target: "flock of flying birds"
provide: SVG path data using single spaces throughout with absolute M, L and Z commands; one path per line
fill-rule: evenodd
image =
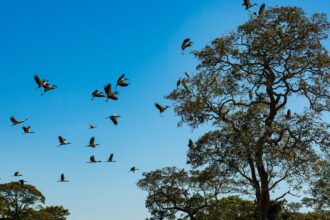
M 118 100 L 118 92 L 116 89 L 119 87 L 127 87 L 130 83 L 129 79 L 123 73 L 118 79 L 115 88 L 113 89 L 110 83 L 104 86 L 104 92 L 100 91 L 97 89 L 92 92 L 92 101 L 96 98 L 105 98 L 105 101 L 113 100 L 114 101 Z M 35 75 L 34 79 L 37 85 L 37 89 L 43 88 L 42 96 L 48 92 L 57 89 L 57 86 L 54 84 L 50 84 L 48 80 L 42 79 L 37 75 Z M 191 93 L 187 84 L 187 79 L 190 77 L 188 73 L 185 73 L 185 78 L 177 80 L 177 86 L 178 88 L 181 84 L 187 93 Z M 193 45 L 193 42 L 189 38 L 185 38 L 181 45 L 181 50 L 183 55 L 185 50 Z M 14 116 L 10 116 L 10 121 L 12 122 L 12 126 L 14 126 L 25 123 L 28 119 L 21 120 L 17 120 Z M 160 114 L 161 114 L 167 110 L 170 106 L 164 106 L 158 103 L 154 103 Z M 68 145 L 72 144 L 67 141 L 63 136 L 58 136 L 59 143 L 58 147 Z M 118 120 L 121 115 L 114 114 L 106 118 L 111 120 L 114 125 L 118 125 Z M 248 10 L 253 7 L 258 4 L 251 4 L 250 0 L 244 0 L 242 5 Z M 95 148 L 100 144 L 95 143 L 95 137 L 91 137 L 89 143 L 86 147 Z M 22 126 L 23 134 L 28 134 L 35 133 L 31 130 L 31 126 Z M 265 4 L 262 4 L 260 8 L 258 13 L 254 12 L 253 14 L 257 16 L 263 15 L 265 8 Z M 95 156 L 91 155 L 87 163 L 101 163 L 101 160 L 96 160 Z M 115 156 L 111 153 L 107 160 L 105 162 L 111 163 L 116 162 L 113 157 Z M 62 173 L 58 182 L 70 182 L 66 178 L 64 174 Z M 22 177 L 23 175 L 19 171 L 15 171 L 13 177 Z M 129 172 L 135 172 L 139 170 L 137 167 L 134 166 L 130 168 Z M 192 147 L 194 143 L 190 138 L 187 146 Z M 23 185 L 26 181 L 21 178 L 18 182 Z M 96 125 L 89 125 L 89 129 L 95 129 Z M 288 110 L 287 116 L 291 114 L 290 110 Z

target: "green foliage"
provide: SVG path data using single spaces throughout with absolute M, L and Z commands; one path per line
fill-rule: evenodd
M 69 215 L 69 211 L 61 206 L 55 206 L 41 207 L 45 202 L 45 198 L 43 194 L 37 189 L 33 186 L 28 184 L 21 185 L 23 184 L 16 182 L 12 182 L 10 183 L 0 184 L 0 219 L 21 220 L 65 220 L 68 215 Z
M 214 130 L 205 134 L 189 148 L 188 161 L 194 168 L 215 167 L 220 170 L 225 170 L 229 179 L 236 184 L 241 184 L 241 188 L 237 192 L 233 186 L 233 192 L 244 193 L 253 192 L 256 200 L 260 219 L 272 218 L 272 208 L 271 199 L 275 201 L 282 199 L 288 194 L 299 191 L 306 181 L 312 181 L 322 157 L 318 154 L 317 149 L 329 150 L 330 145 L 329 124 L 322 119 L 322 112 L 330 112 L 330 58 L 327 51 L 322 44 L 322 40 L 327 39 L 330 25 L 324 14 L 315 14 L 310 17 L 306 16 L 303 10 L 295 7 L 280 7 L 267 9 L 263 16 L 251 17 L 249 21 L 239 26 L 237 31 L 216 39 L 212 43 L 201 50 L 193 52 L 200 62 L 197 68 L 197 73 L 186 80 L 188 88 L 180 87 L 175 89 L 166 97 L 174 102 L 174 110 L 181 119 L 180 124 L 185 123 L 194 128 L 206 123 L 212 123 Z M 288 110 L 287 106 L 294 96 L 306 100 L 305 109 L 294 113 Z M 275 191 L 282 182 L 288 186 L 288 191 L 276 198 L 271 198 L 271 191 Z
M 0 199 L 2 203 L 1 215 L 6 218 L 18 220 L 23 219 L 28 215 L 31 208 L 35 208 L 39 205 L 45 203 L 45 198 L 43 194 L 38 190 L 34 186 L 26 184 L 23 185 L 17 182 L 12 182 L 10 183 L 0 184 Z

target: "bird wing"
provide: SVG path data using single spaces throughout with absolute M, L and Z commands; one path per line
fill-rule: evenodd
M 109 84 L 105 86 L 104 89 L 105 92 L 108 96 L 111 92 L 111 84 Z
M 36 76 L 35 74 L 34 79 L 37 84 L 37 85 L 41 85 L 42 83 L 42 82 L 37 74 Z
M 262 15 L 264 12 L 265 8 L 265 4 L 262 4 L 259 10 L 259 15 Z
M 95 142 L 95 137 L 92 137 L 90 140 L 90 145 L 93 146 Z
M 62 145 L 65 141 L 65 140 L 62 136 L 58 136 L 59 141 Z
M 155 107 L 160 110 L 162 110 L 162 106 L 158 103 L 155 103 Z
M 15 118 L 16 117 L 12 116 L 10 118 L 11 122 L 15 123 L 19 123 L 18 122 Z
M 108 160 L 108 161 L 112 161 L 113 159 L 113 154 L 111 154 Z

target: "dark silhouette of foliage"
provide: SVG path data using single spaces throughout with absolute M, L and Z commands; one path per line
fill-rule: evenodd
M 61 206 L 57 206 L 41 207 L 45 202 L 45 196 L 35 187 L 31 185 L 27 184 L 22 184 L 18 182 L 9 182 L 11 183 L 0 184 L 0 219 L 17 220 L 65 220 L 68 215 L 69 215 L 69 211 Z
M 226 170 L 233 182 L 242 184 L 239 193 L 253 192 L 257 202 L 258 212 L 258 218 L 264 220 L 270 217 L 271 199 L 275 202 L 283 199 L 287 195 L 300 190 L 303 183 L 310 181 L 321 159 L 316 149 L 330 147 L 329 124 L 322 120 L 322 113 L 330 111 L 330 57 L 321 42 L 327 38 L 330 25 L 324 14 L 317 14 L 307 17 L 302 9 L 294 7 L 281 7 L 267 9 L 262 16 L 252 16 L 248 22 L 238 27 L 237 31 L 216 39 L 202 50 L 193 52 L 200 61 L 196 73 L 186 80 L 189 92 L 184 87 L 178 87 L 166 97 L 174 102 L 174 110 L 181 118 L 180 124 L 186 123 L 193 128 L 209 122 L 213 123 L 214 130 L 207 133 L 189 148 L 188 161 L 194 168 L 215 167 L 221 170 Z M 288 104 L 297 97 L 306 101 L 305 108 L 295 112 L 288 108 Z M 276 198 L 271 198 L 271 192 L 276 190 L 281 183 L 287 184 L 288 191 Z

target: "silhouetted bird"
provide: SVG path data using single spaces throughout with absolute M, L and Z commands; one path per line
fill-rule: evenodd
M 97 127 L 91 124 L 90 126 L 89 124 L 89 129 L 95 129 Z
M 61 136 L 58 136 L 58 137 L 60 144 L 59 143 L 58 148 L 59 146 L 68 145 L 72 143 L 67 142 L 67 140 Z
M 252 100 L 253 96 L 253 95 L 252 91 L 249 91 L 249 99 Z
M 111 88 L 111 84 L 107 84 L 104 88 L 104 90 L 106 94 L 106 98 L 107 100 L 110 99 L 114 100 L 118 100 L 117 94 L 119 93 L 116 91 L 113 92 Z
M 18 181 L 22 186 L 26 183 L 24 182 L 28 182 L 22 179 Z
M 96 160 L 94 155 L 90 157 L 90 161 L 87 163 L 99 163 L 102 161 L 98 161 Z
M 118 79 L 117 81 L 116 88 L 119 86 L 121 87 L 125 87 L 129 85 L 126 81 L 130 79 L 126 78 L 125 79 L 125 74 L 122 74 Z
M 113 123 L 115 125 L 119 124 L 118 123 L 118 118 L 122 116 L 120 116 L 115 114 L 113 115 L 112 115 L 105 119 L 110 119 Z
M 12 126 L 16 126 L 15 125 L 23 123 L 29 119 L 21 120 L 16 120 L 14 116 L 11 116 L 10 119 L 11 122 L 13 123 Z
M 57 182 L 68 182 L 70 181 L 66 180 L 65 175 L 62 173 L 60 177 L 60 180 Z
M 184 73 L 187 78 L 190 78 L 190 75 L 186 72 Z
M 289 109 L 288 108 L 287 112 L 286 116 L 285 116 L 287 120 L 291 119 L 291 110 Z
M 22 128 L 24 132 L 23 134 L 25 134 L 36 133 L 31 131 L 30 130 L 30 126 L 25 127 L 24 125 Z
M 133 173 L 139 170 L 139 169 L 134 166 L 132 167 L 131 167 L 129 172 L 133 172 Z
M 255 11 L 254 14 L 254 15 L 258 16 L 262 16 L 264 14 L 265 8 L 266 5 L 264 4 L 262 4 L 259 9 L 258 15 Z
M 111 162 L 109 163 L 113 162 L 117 162 L 113 160 L 113 156 L 115 155 L 111 154 L 110 155 L 107 161 L 104 162 Z
M 184 39 L 184 40 L 181 46 L 182 52 L 182 54 L 184 50 L 189 47 L 192 46 L 193 43 L 192 42 L 189 38 L 188 38 Z
M 48 84 L 46 84 L 43 86 L 44 90 L 42 94 L 41 93 L 42 96 L 49 91 L 56 89 L 58 87 L 55 85 L 51 85 L 47 83 Z
M 179 78 L 177 81 L 176 86 L 179 87 L 181 83 L 181 79 Z
M 170 107 L 168 106 L 163 106 L 158 103 L 155 103 L 155 107 L 159 110 L 160 113 L 162 113 L 168 108 Z
M 244 0 L 242 5 L 245 6 L 246 11 L 247 10 L 253 7 L 254 6 L 258 5 L 256 4 L 251 4 L 250 0 Z
M 95 98 L 101 98 L 106 96 L 101 92 L 96 89 L 96 90 L 92 92 L 92 100 Z
M 187 93 L 191 93 L 191 91 L 190 91 L 186 81 L 184 78 L 182 81 L 182 83 Z
M 48 85 L 48 80 L 41 80 L 38 75 L 34 75 L 34 79 L 38 86 L 37 89 L 38 89 L 45 86 L 47 83 Z
M 91 137 L 91 138 L 89 143 L 90 144 L 85 147 L 90 147 L 94 148 L 98 145 L 100 144 L 96 144 L 95 141 L 95 137 Z
M 16 171 L 13 176 L 16 177 L 17 177 L 24 176 L 18 172 L 20 171 Z
M 193 148 L 194 144 L 192 140 L 190 138 L 188 142 L 188 147 L 191 148 Z

